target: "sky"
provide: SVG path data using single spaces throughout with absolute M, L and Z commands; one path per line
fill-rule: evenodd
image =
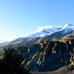
M 66 24 L 66 23 L 73 24 L 74 24 L 74 0 L 0 0 L 0 41 L 3 40 L 5 40 L 10 41 L 20 37 L 26 37 L 31 33 L 35 31 L 38 27 L 45 26 L 53 26 L 51 25 L 58 26 L 62 26 Z

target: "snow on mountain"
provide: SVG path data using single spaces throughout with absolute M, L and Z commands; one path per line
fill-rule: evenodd
M 70 24 L 65 24 L 61 30 L 68 29 L 72 29 L 73 31 L 74 25 Z
M 64 34 L 72 32 L 74 29 L 74 25 L 70 24 L 66 24 L 62 27 L 63 26 L 44 26 L 40 27 L 34 32 L 29 35 L 29 37 L 35 38 L 36 37 L 40 37 L 44 36 L 49 35 L 56 32 L 62 31 L 62 34 Z
M 61 30 L 64 31 L 61 33 L 65 34 L 69 33 L 73 31 L 74 31 L 74 25 L 70 24 L 65 24 Z
M 36 31 L 29 35 L 29 36 L 33 38 L 36 37 L 41 37 L 47 35 L 49 35 L 55 32 L 60 30 L 62 27 L 60 26 L 54 26 L 56 27 L 52 26 L 42 26 L 44 27 L 39 27 Z

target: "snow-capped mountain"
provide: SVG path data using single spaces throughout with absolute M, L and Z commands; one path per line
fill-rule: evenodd
M 64 34 L 72 32 L 74 29 L 74 25 L 70 24 L 66 24 L 63 26 L 47 26 L 39 27 L 36 31 L 29 35 L 29 37 L 35 38 L 36 37 L 42 37 L 48 35 L 50 35 L 56 32 L 62 31 L 62 34 Z
M 65 24 L 67 25 L 62 26 L 64 27 L 60 26 L 49 26 L 39 27 L 35 32 L 31 34 L 27 37 L 19 38 L 15 39 L 15 40 L 4 43 L 1 43 L 0 45 L 0 49 L 2 49 L 6 46 L 13 45 L 11 46 L 17 47 L 23 45 L 32 44 L 43 41 L 47 40 L 50 41 L 56 39 L 62 39 L 62 37 L 65 37 L 63 39 L 66 38 L 64 39 L 70 38 L 74 39 L 74 25 L 70 24 Z M 43 38 L 43 36 L 44 36 L 44 37 Z

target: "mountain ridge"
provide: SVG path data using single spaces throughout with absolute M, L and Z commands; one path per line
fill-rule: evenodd
M 47 26 L 39 27 L 36 31 L 29 35 L 29 37 L 35 38 L 36 37 L 42 37 L 47 35 L 51 35 L 51 34 L 59 31 L 64 30 L 64 32 L 68 32 L 70 29 L 70 31 L 74 29 L 74 25 L 70 24 L 66 24 L 62 27 L 63 26 Z
M 54 40 L 54 39 L 64 39 L 65 38 L 66 39 L 68 38 L 68 35 L 69 35 L 69 38 L 71 38 L 72 37 L 73 38 L 74 37 L 74 25 L 71 25 L 71 24 L 66 24 L 66 25 L 64 25 L 64 27 L 62 27 L 63 28 L 59 27 L 59 29 L 61 28 L 61 30 L 54 32 L 48 35 L 42 36 L 40 37 L 38 36 L 38 37 L 30 37 L 29 35 L 28 37 L 17 38 L 17 39 L 14 40 L 0 44 L 0 49 L 3 49 L 3 47 L 8 47 L 9 45 L 12 45 L 13 47 L 18 47 L 18 46 L 27 45 L 27 44 L 34 44 L 34 43 L 37 43 L 42 41 L 45 41 L 45 40 L 51 41 L 51 40 Z M 46 26 L 46 29 L 48 26 Z M 65 38 L 65 35 L 67 38 Z M 49 27 L 52 28 L 52 27 Z M 47 31 L 48 31 L 48 28 Z M 45 32 L 45 31 L 44 31 Z M 71 36 L 70 36 L 71 35 Z M 63 37 L 64 37 L 64 38 Z
M 20 50 L 20 52 L 25 59 L 27 59 L 25 65 L 25 67 L 29 68 L 31 71 L 40 71 L 38 72 L 44 71 L 42 72 L 46 71 L 50 71 L 59 70 L 57 71 L 56 72 L 56 73 L 61 72 L 65 69 L 66 70 L 70 69 L 70 66 L 68 69 L 64 68 L 63 70 L 63 67 L 60 71 L 59 67 L 60 68 L 62 67 L 70 64 L 70 61 L 69 60 L 73 61 L 70 59 L 71 54 L 70 56 L 70 52 L 72 52 L 73 55 L 73 52 L 72 51 L 74 47 L 74 30 L 73 25 L 67 24 L 60 30 L 52 33 L 53 34 L 42 36 L 44 37 L 37 37 L 31 38 L 33 37 L 28 37 L 18 38 L 12 41 L 5 43 L 0 46 L 0 51 L 2 48 L 3 50 L 5 46 L 7 48 L 11 47 L 13 50 L 13 47 L 16 51 Z M 69 38 L 73 38 L 73 40 L 70 40 L 70 48 L 68 47 L 67 46 L 67 42 L 68 44 L 69 40 L 66 39 L 71 39 Z M 60 41 L 61 39 L 65 39 L 67 41 L 62 42 L 64 41 Z M 3 51 L 1 51 L 1 56 L 3 53 Z M 62 56 L 65 57 L 65 58 L 60 57 Z M 72 46 L 72 49 L 70 49 L 71 48 Z M 68 49 L 69 51 L 66 50 Z M 63 61 L 60 60 L 62 59 Z M 65 61 L 63 60 L 65 59 Z M 60 53 L 62 54 L 59 54 Z

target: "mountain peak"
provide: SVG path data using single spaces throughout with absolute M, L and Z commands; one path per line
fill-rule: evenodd
M 61 30 L 65 29 L 69 29 L 68 28 L 73 30 L 74 29 L 74 25 L 70 24 L 65 24 Z
M 73 24 L 66 24 L 63 26 L 69 27 L 74 26 Z
M 37 37 L 40 37 L 52 34 L 53 33 L 60 31 L 63 31 L 63 33 L 67 33 L 68 31 L 72 31 L 74 29 L 74 25 L 70 24 L 66 24 L 62 27 L 63 26 L 44 26 L 40 27 L 35 31 L 28 36 L 33 38 Z
M 52 26 L 41 26 L 43 27 L 39 27 L 34 33 L 43 31 L 44 29 L 48 29 L 54 27 Z
M 49 35 L 55 32 L 60 30 L 62 27 L 60 26 L 41 26 L 43 27 L 39 27 L 36 31 L 29 35 L 29 37 L 35 38 L 36 37 L 41 37 L 47 35 Z

